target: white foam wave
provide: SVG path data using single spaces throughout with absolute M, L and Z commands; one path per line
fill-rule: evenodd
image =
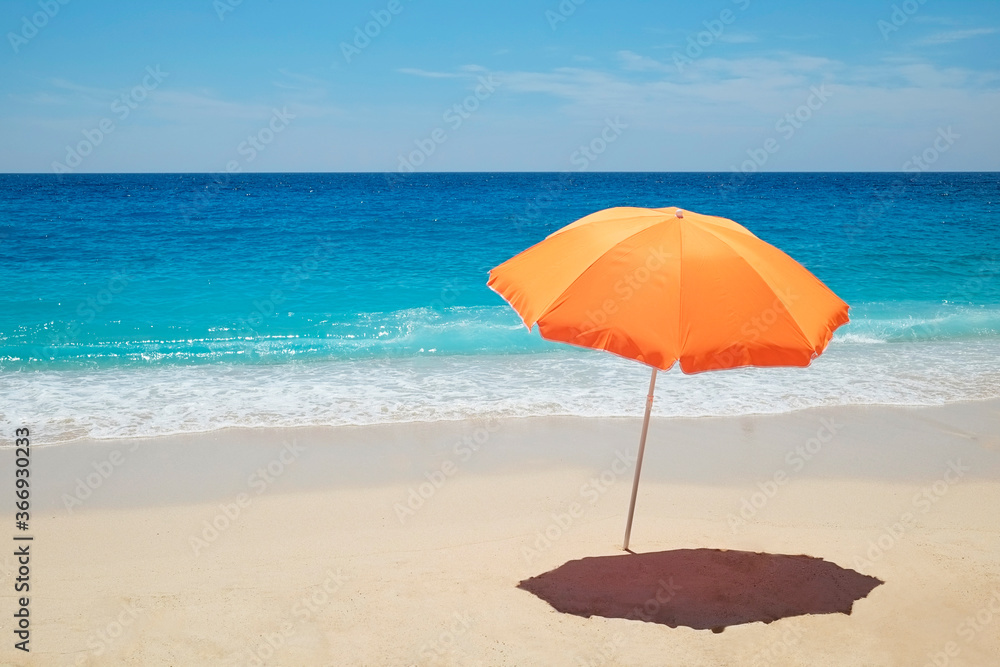
M 569 415 L 612 417 L 642 415 L 648 371 L 644 366 L 601 353 L 563 350 L 533 354 L 445 356 L 426 354 L 414 357 L 255 365 L 225 364 L 64 371 L 22 371 L 0 375 L 0 422 L 6 430 L 29 424 L 42 442 L 55 443 L 81 438 L 117 438 L 208 431 L 230 427 L 337 425 L 460 419 L 471 417 Z M 821 405 L 860 404 L 922 405 L 1000 397 L 1000 340 L 862 345 L 834 344 L 808 368 L 745 369 L 685 376 L 676 369 L 660 376 L 654 414 L 667 417 L 774 413 Z
M 862 344 L 883 344 L 889 341 L 885 338 L 881 338 L 871 334 L 846 332 L 848 333 L 839 334 L 837 337 L 838 342 Z

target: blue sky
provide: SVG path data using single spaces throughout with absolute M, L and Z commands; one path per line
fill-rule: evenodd
M 839 170 L 1000 170 L 1000 3 L 990 0 L 806 3 L 783 0 L 719 0 L 705 3 L 584 0 L 466 3 L 426 0 L 279 2 L 275 0 L 186 0 L 131 2 L 104 0 L 5 0 L 0 15 L 4 36 L 0 58 L 0 172 L 245 171 L 539 170 L 764 171 Z

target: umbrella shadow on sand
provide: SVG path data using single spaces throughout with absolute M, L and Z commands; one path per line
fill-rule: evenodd
M 783 618 L 808 614 L 850 613 L 854 602 L 866 596 L 883 581 L 814 557 L 706 549 L 683 549 L 649 553 L 594 557 L 571 561 L 553 570 L 520 582 L 517 586 L 543 599 L 558 611 L 585 617 L 598 616 L 653 622 L 673 627 L 684 626 L 721 632 L 727 626 L 756 622 L 768 623 Z

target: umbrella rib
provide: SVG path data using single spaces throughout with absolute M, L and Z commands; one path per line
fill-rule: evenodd
M 544 308 L 540 309 L 539 315 L 535 319 L 534 324 L 537 324 L 550 310 L 555 303 L 556 303 L 602 259 L 606 256 L 613 250 L 622 244 L 631 239 L 654 228 L 656 225 L 671 222 L 669 219 L 656 222 L 621 239 L 601 253 L 583 270 L 578 273 L 575 278 L 553 298 Z
M 646 209 L 638 207 L 617 207 L 605 210 L 607 211 L 628 209 L 636 212 L 631 215 L 624 217 L 612 218 L 600 220 L 592 220 L 580 225 L 580 220 L 574 222 L 567 226 L 549 234 L 546 239 L 562 234 L 595 225 L 608 224 L 617 224 L 629 220 L 643 220 L 647 218 L 653 218 L 662 217 L 665 213 L 656 209 Z M 659 213 L 658 216 L 651 212 Z M 596 213 L 601 213 L 605 211 L 599 211 Z M 652 224 L 659 224 L 655 222 Z
M 705 228 L 699 225 L 700 229 L 709 234 L 732 251 L 734 255 L 756 275 L 757 275 L 770 291 L 772 295 L 784 305 L 784 309 L 788 315 L 796 330 L 805 344 L 810 347 L 814 346 L 793 313 L 774 287 L 764 276 L 760 274 L 750 262 L 735 248 L 725 239 L 719 236 L 714 230 Z M 765 243 L 767 241 L 760 240 Z
M 677 290 L 677 302 L 676 306 L 677 320 L 677 330 L 675 339 L 677 343 L 676 353 L 677 361 L 680 362 L 686 348 L 686 337 L 682 338 L 683 319 L 681 310 L 682 306 L 684 262 L 684 225 L 677 224 L 678 246 Z M 683 372 L 683 364 L 681 367 Z
M 739 233 L 744 234 L 756 239 L 760 238 L 751 231 L 742 225 L 732 220 L 718 216 L 703 214 L 696 214 L 697 218 L 693 219 L 696 225 L 710 225 L 716 228 Z M 728 226 L 723 223 L 731 223 L 735 226 Z

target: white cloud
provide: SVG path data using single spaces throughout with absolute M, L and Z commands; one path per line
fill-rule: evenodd
M 395 71 L 404 74 L 425 78 L 441 79 L 448 78 L 459 78 L 463 75 L 453 72 L 446 72 L 430 71 L 417 68 L 400 68 Z
M 997 33 L 997 28 L 971 28 L 969 29 L 954 30 L 936 33 L 917 40 L 913 43 L 918 46 L 935 46 L 948 44 L 973 38 Z
M 629 51 L 621 51 L 618 70 L 559 68 L 549 71 L 498 72 L 509 94 L 542 94 L 564 103 L 561 112 L 567 117 L 582 120 L 617 113 L 626 114 L 638 124 L 678 127 L 707 126 L 717 122 L 721 128 L 760 123 L 773 124 L 775 119 L 803 104 L 813 86 L 825 85 L 836 92 L 825 115 L 832 119 L 841 115 L 833 109 L 851 108 L 851 112 L 836 122 L 863 125 L 879 122 L 878 118 L 907 118 L 910 124 L 941 122 L 927 119 L 957 117 L 963 105 L 972 105 L 977 113 L 997 97 L 1000 72 L 938 66 L 912 57 L 859 66 L 830 59 L 793 53 L 749 58 L 701 58 L 680 72 L 669 62 L 663 62 Z
M 719 42 L 734 44 L 756 43 L 760 39 L 755 35 L 748 33 L 737 33 L 725 32 L 717 38 Z
M 635 71 L 657 71 L 676 70 L 674 66 L 663 63 L 647 56 L 644 56 L 628 50 L 618 51 L 617 55 L 624 69 Z
M 571 67 L 495 71 L 504 86 L 488 112 L 467 126 L 435 158 L 434 169 L 569 169 L 572 151 L 599 131 L 606 119 L 620 116 L 629 129 L 601 161 L 601 169 L 726 169 L 747 159 L 747 152 L 775 133 L 775 122 L 803 106 L 815 86 L 825 86 L 831 100 L 768 162 L 767 169 L 897 169 L 908 156 L 927 145 L 939 127 L 952 127 L 963 139 L 948 156 L 964 168 L 996 168 L 1000 136 L 991 117 L 1000 106 L 1000 71 L 941 66 L 920 56 L 898 56 L 862 65 L 795 52 L 766 52 L 747 58 L 721 57 L 721 46 L 678 71 L 667 51 L 655 59 L 634 51 L 620 51 L 614 63 L 580 62 Z M 234 155 L 234 145 L 284 105 L 301 120 L 271 148 L 254 169 L 392 169 L 399 149 L 427 131 L 418 115 L 360 100 L 347 112 L 335 106 L 334 81 L 278 69 L 262 97 L 232 98 L 218 90 L 184 88 L 168 79 L 90 163 L 96 169 L 216 170 Z M 95 113 L 104 113 L 120 90 L 94 88 L 62 79 L 45 81 L 25 103 L 25 116 L 8 120 L 6 133 L 13 152 L 2 163 L 48 169 L 48 161 L 61 158 L 65 145 L 93 122 L 83 114 L 93 98 Z M 400 73 L 429 80 L 454 78 L 461 86 L 479 76 L 481 66 L 469 65 L 438 71 L 406 68 Z M 424 106 L 414 101 L 413 110 L 438 118 L 439 98 L 431 96 Z M 49 137 L 39 153 L 39 136 Z M 76 112 L 70 118 L 58 104 Z
M 416 68 L 400 68 L 395 71 L 400 73 L 423 78 L 440 79 L 463 78 L 472 75 L 477 75 L 488 70 L 480 65 L 468 64 L 459 67 L 457 72 L 451 72 L 433 71 Z
M 950 17 L 929 15 L 922 13 L 912 16 L 911 20 L 915 23 L 931 24 L 953 26 L 957 26 L 962 24 L 961 20 L 955 17 Z

